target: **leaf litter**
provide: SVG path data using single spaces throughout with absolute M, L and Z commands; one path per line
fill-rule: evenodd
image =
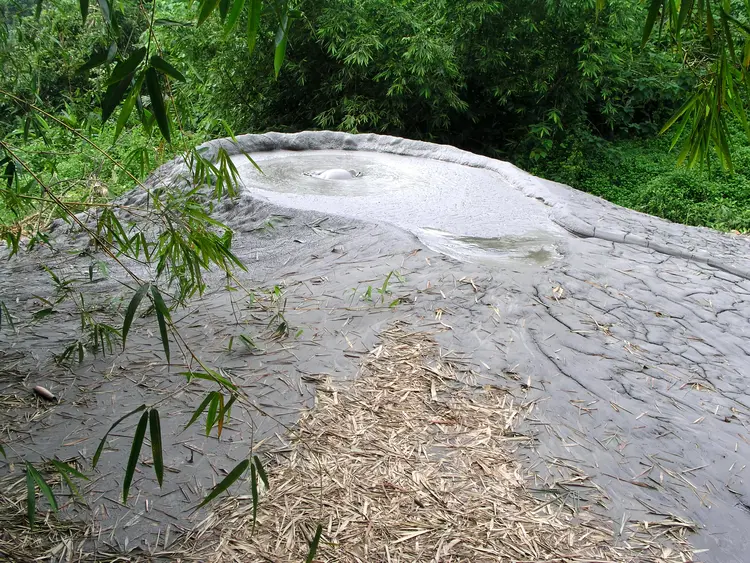
M 685 563 L 694 559 L 687 537 L 695 525 L 668 515 L 655 522 L 614 522 L 598 511 L 605 494 L 582 474 L 575 487 L 557 483 L 542 484 L 523 461 L 532 438 L 515 431 L 534 404 L 522 402 L 499 388 L 473 385 L 443 356 L 430 335 L 394 326 L 381 334 L 382 342 L 363 359 L 361 377 L 349 383 L 319 383 L 315 407 L 304 414 L 285 445 L 266 454 L 271 487 L 262 494 L 256 517 L 252 495 L 228 497 L 218 503 L 210 514 L 173 548 L 187 560 L 218 561 L 304 561 L 322 525 L 315 561 L 345 562 L 366 561 L 405 561 L 620 562 Z

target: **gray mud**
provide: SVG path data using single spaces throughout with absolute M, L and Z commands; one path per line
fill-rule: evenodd
M 241 166 L 246 191 L 239 200 L 222 202 L 214 214 L 236 230 L 235 249 L 250 267 L 241 280 L 259 294 L 278 283 L 285 293 L 290 337 L 274 340 L 268 325 L 273 313 L 223 290 L 224 280 L 213 280 L 210 292 L 190 305 L 179 325 L 206 361 L 230 373 L 256 401 L 257 412 L 233 422 L 219 441 L 196 430 L 181 431 L 201 396 L 201 385 L 186 386 L 178 365 L 167 369 L 152 317 L 137 319 L 124 352 L 87 361 L 65 372 L 50 361 L 74 336 L 79 320 L 65 308 L 38 321 L 32 317 L 54 290 L 42 263 L 86 279 L 92 258 L 84 252 L 84 236 L 68 247 L 60 225 L 55 250 L 41 249 L 0 263 L 0 296 L 16 317 L 19 337 L 0 330 L 0 360 L 19 375 L 2 382 L 1 394 L 22 393 L 39 383 L 59 394 L 60 403 L 34 418 L 6 412 L 6 451 L 17 458 L 90 458 L 109 423 L 135 406 L 160 399 L 168 471 L 160 491 L 149 466 L 140 466 L 127 508 L 117 501 L 134 420 L 117 430 L 86 494 L 92 512 L 78 511 L 96 523 L 100 550 L 160 549 L 179 531 L 201 517 L 189 511 L 207 490 L 263 439 L 270 445 L 312 400 L 315 382 L 324 376 L 343 378 L 355 376 L 360 355 L 375 343 L 380 329 L 396 321 L 435 330 L 445 353 L 467 361 L 486 383 L 506 388 L 526 401 L 536 401 L 536 416 L 524 429 L 538 437 L 527 461 L 547 480 L 570 488 L 581 471 L 590 476 L 610 500 L 603 508 L 618 532 L 622 521 L 654 520 L 668 513 L 698 523 L 693 545 L 707 550 L 697 560 L 726 563 L 747 561 L 745 532 L 750 528 L 750 488 L 744 476 L 750 450 L 748 376 L 750 372 L 750 243 L 747 238 L 668 223 L 531 176 L 511 165 L 448 147 L 373 135 L 322 133 L 254 135 L 208 143 L 209 153 L 222 145 L 242 160 L 240 148 L 255 157 L 268 177 Z M 88 293 L 127 299 L 132 293 L 117 282 L 126 280 L 112 267 L 112 277 L 85 284 Z M 303 174 L 337 167 L 363 174 L 349 180 L 324 180 Z M 158 170 L 150 185 L 175 183 L 184 170 L 175 162 Z M 228 340 L 240 333 L 252 335 L 258 350 L 228 349 Z M 392 270 L 391 292 L 382 303 L 376 291 Z M 134 193 L 122 202 L 136 205 L 143 196 Z M 371 286 L 374 303 L 362 299 Z

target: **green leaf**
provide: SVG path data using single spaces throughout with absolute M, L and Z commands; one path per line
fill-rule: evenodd
M 236 26 L 240 15 L 245 4 L 245 0 L 234 0 L 231 11 L 226 21 L 224 28 L 224 38 L 226 39 Z
M 45 308 L 38 311 L 33 314 L 33 318 L 36 320 L 40 320 L 54 313 L 55 312 L 53 308 L 49 307 L 50 308 Z
M 35 15 L 35 19 L 38 21 L 40 17 L 42 10 L 43 0 L 37 0 Z
M 310 543 L 310 547 L 305 563 L 312 563 L 316 556 L 322 534 L 322 526 L 320 523 L 317 527 L 316 532 L 313 539 Z
M 217 383 L 231 389 L 237 389 L 236 385 L 227 378 L 212 370 L 209 370 L 209 373 L 189 371 L 190 372 L 182 372 L 179 374 L 186 377 L 188 381 L 194 378 L 200 379 Z
M 164 103 L 157 73 L 153 67 L 146 70 L 146 85 L 151 101 L 151 106 L 161 133 L 168 143 L 171 143 L 171 137 L 170 133 L 169 120 Z
M 26 476 L 27 498 L 27 516 L 30 528 L 33 530 L 35 522 L 36 506 L 36 494 L 35 483 L 31 471 L 28 469 L 32 466 L 26 461 Z
M 149 424 L 151 442 L 153 461 L 154 459 L 154 468 L 158 483 L 162 487 L 164 469 L 163 458 L 163 454 L 160 422 L 158 410 L 151 408 Z
M 114 41 L 110 44 L 110 46 L 107 52 L 107 58 L 106 62 L 111 63 L 114 59 L 117 53 L 118 49 L 117 43 L 118 42 Z
M 726 16 L 726 12 L 722 10 L 720 13 L 720 19 L 725 38 L 731 59 L 733 62 L 737 62 L 736 52 L 735 51 L 734 42 L 732 38 L 732 33 L 729 26 L 729 21 Z
M 247 42 L 249 53 L 252 54 L 254 50 L 257 40 L 260 25 L 260 21 L 262 6 L 261 0 L 250 0 L 247 29 Z
M 219 397 L 219 407 L 216 420 L 217 424 L 217 437 L 220 438 L 223 430 L 224 416 L 225 407 L 224 396 L 220 392 Z
M 79 0 L 79 4 L 80 10 L 82 17 L 84 25 L 85 23 L 88 15 L 89 7 L 89 0 Z
M 51 463 L 57 468 L 58 472 L 68 474 L 84 480 L 90 480 L 87 476 L 76 469 L 67 463 L 61 462 L 57 460 L 51 460 Z
M 644 28 L 641 47 L 644 48 L 652 32 L 656 19 L 664 0 L 652 0 L 648 12 L 646 22 Z
M 170 363 L 170 354 L 168 330 L 166 320 L 171 320 L 170 313 L 156 285 L 151 285 L 151 291 L 156 312 L 158 325 L 167 363 Z
M 107 87 L 108 86 L 118 83 L 134 72 L 146 56 L 147 50 L 144 46 L 133 52 L 128 58 L 123 61 L 118 62 L 106 83 Z
M 10 190 L 12 189 L 13 183 L 16 176 L 16 168 L 15 161 L 11 159 L 8 162 L 5 170 L 3 174 L 7 181 L 7 189 Z
M 745 34 L 750 35 L 750 26 L 738 20 L 726 11 L 723 11 L 724 16 L 730 21 L 739 27 Z
M 110 85 L 107 89 L 101 104 L 102 110 L 102 123 L 107 121 L 124 97 L 129 87 L 133 77 L 132 73 L 118 83 Z
M 264 469 L 260 460 L 257 455 L 253 456 L 253 461 L 257 469 L 259 475 L 266 489 L 270 489 L 268 477 Z
M 144 404 L 131 411 L 120 418 L 114 423 L 112 425 L 102 439 L 96 451 L 92 461 L 92 466 L 95 468 L 97 465 L 105 444 L 108 436 L 116 426 L 129 417 L 133 415 L 146 409 L 146 405 Z
M 226 18 L 229 8 L 230 0 L 220 0 L 219 5 L 220 18 L 223 24 L 225 22 Z
M 251 537 L 254 533 L 257 516 L 257 511 L 259 500 L 258 487 L 257 470 L 254 464 L 250 466 L 251 472 L 251 487 L 252 503 L 253 519 L 251 531 Z
M 212 489 L 211 493 L 204 498 L 197 508 L 199 508 L 205 505 L 225 491 L 240 478 L 247 469 L 250 463 L 250 461 L 246 459 L 241 462 L 218 484 Z
M 221 393 L 215 392 L 208 409 L 205 428 L 206 436 L 209 436 L 211 430 L 216 420 L 217 412 L 219 406 L 219 402 L 223 400 L 223 395 Z
M 111 22 L 111 13 L 110 6 L 107 0 L 98 0 L 98 3 L 102 12 L 103 17 L 106 22 Z
M 198 418 L 205 410 L 207 406 L 214 398 L 214 396 L 219 392 L 213 391 L 207 395 L 203 401 L 199 406 L 194 412 L 190 420 L 186 426 L 185 429 L 189 428 Z
M 680 4 L 680 8 L 678 17 L 677 22 L 677 31 L 678 36 L 683 27 L 686 20 L 689 15 L 692 11 L 694 3 L 694 0 L 682 0 Z
M 81 496 L 71 478 L 71 475 L 88 481 L 88 477 L 69 465 L 56 460 L 51 460 L 51 462 L 55 467 L 59 475 L 63 478 L 73 494 L 79 497 Z
M 143 283 L 134 295 L 130 303 L 127 308 L 123 324 L 122 332 L 123 350 L 125 347 L 126 339 L 136 312 L 141 301 L 146 292 L 150 288 L 150 283 Z
M 26 464 L 27 472 L 31 474 L 31 475 L 50 505 L 53 511 L 58 512 L 58 506 L 53 493 L 43 477 L 32 465 L 27 462 Z
M 199 6 L 198 26 L 202 25 L 215 9 L 220 1 L 218 0 L 203 0 Z
M 82 66 L 78 68 L 76 72 L 80 73 L 86 70 L 88 70 L 107 63 L 108 56 L 108 52 L 103 50 L 98 50 L 93 53 L 89 58 Z
M 234 403 L 236 399 L 236 395 L 232 395 L 226 405 L 222 405 L 219 414 L 219 421 L 223 427 L 223 425 L 225 420 L 228 420 L 231 413 L 231 408 Z
M 693 108 L 700 98 L 700 94 L 695 94 L 673 115 L 661 129 L 660 134 L 662 134 L 675 124 L 677 120 L 687 112 Z
M 136 467 L 138 462 L 148 423 L 149 415 L 147 410 L 140 418 L 133 440 L 123 483 L 123 502 L 126 504 L 130 486 L 132 482 Z
M 283 17 L 275 39 L 274 66 L 275 76 L 277 79 L 284 60 L 287 44 L 288 15 L 286 13 Z
M 113 145 L 117 141 L 129 118 L 136 103 L 136 99 L 139 95 L 140 88 L 137 85 L 133 90 L 120 111 L 117 122 L 113 140 Z
M 172 65 L 159 56 L 153 56 L 150 60 L 151 66 L 161 71 L 165 74 L 177 80 L 182 81 L 186 81 L 185 76 Z

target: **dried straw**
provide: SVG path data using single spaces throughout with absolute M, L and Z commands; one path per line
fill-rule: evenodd
M 382 334 L 382 343 L 363 360 L 362 376 L 346 387 L 319 386 L 316 406 L 302 418 L 288 446 L 273 453 L 271 465 L 271 488 L 263 494 L 254 526 L 251 496 L 227 498 L 187 538 L 179 550 L 191 554 L 188 558 L 209 561 L 302 561 L 308 553 L 308 543 L 319 523 L 324 527 L 316 561 L 346 562 L 365 561 L 433 561 L 690 562 L 691 550 L 684 538 L 690 526 L 670 520 L 648 526 L 633 526 L 628 542 L 613 542 L 613 523 L 598 514 L 580 498 L 574 508 L 564 503 L 571 491 L 530 489 L 531 476 L 520 461 L 523 437 L 514 432 L 527 407 L 497 388 L 476 388 L 459 381 L 453 367 L 441 359 L 430 336 L 394 328 Z
M 62 561 L 73 562 L 94 560 L 95 554 L 87 552 L 85 545 L 86 527 L 82 522 L 59 519 L 38 500 L 38 510 L 34 530 L 29 529 L 27 517 L 27 487 L 24 473 L 15 472 L 0 479 L 0 561 L 6 557 L 13 561 Z M 42 470 L 48 485 L 59 491 L 59 476 Z M 58 502 L 62 501 L 62 497 L 58 497 Z

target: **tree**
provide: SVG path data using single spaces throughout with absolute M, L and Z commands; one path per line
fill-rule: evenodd
M 668 44 L 682 56 L 685 65 L 696 76 L 696 85 L 692 94 L 684 104 L 664 125 L 663 132 L 676 126 L 673 145 L 686 135 L 679 159 L 691 166 L 701 162 L 710 164 L 711 149 L 713 149 L 722 168 L 731 169 L 732 161 L 728 137 L 727 120 L 731 117 L 739 120 L 750 138 L 750 132 L 745 107 L 746 97 L 750 91 L 750 24 L 750 3 L 726 0 L 650 0 L 641 44 L 646 45 L 656 30 L 667 38 Z

